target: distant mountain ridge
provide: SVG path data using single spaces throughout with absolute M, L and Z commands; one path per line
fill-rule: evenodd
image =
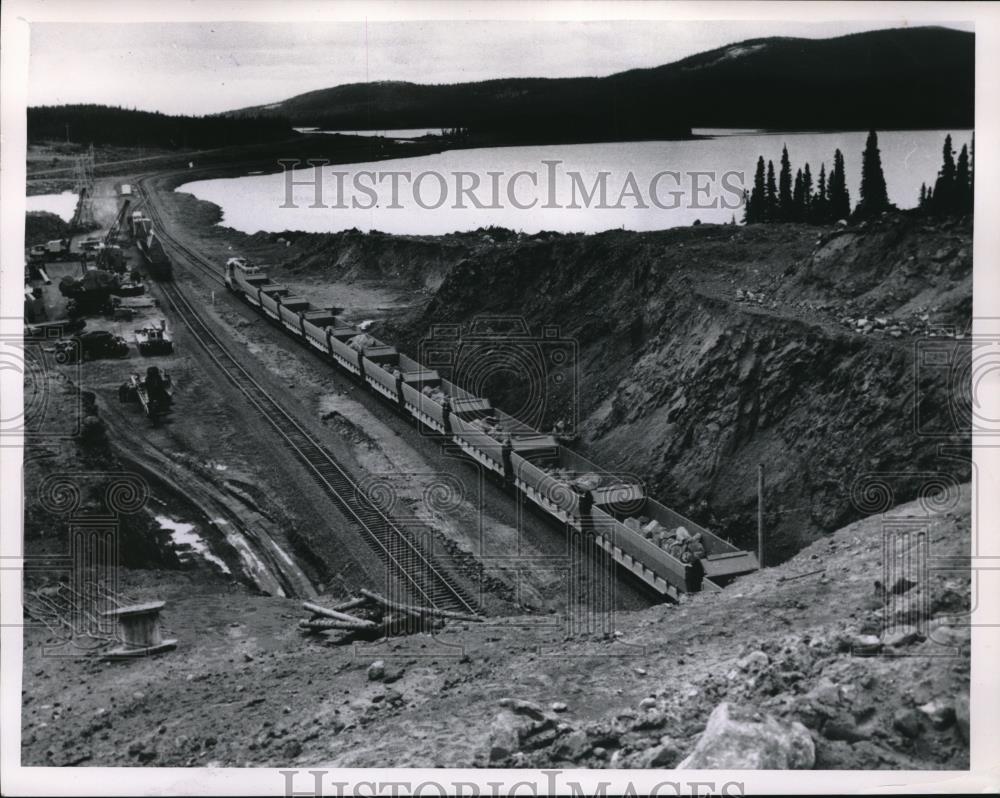
M 431 85 L 394 81 L 347 84 L 305 93 L 278 103 L 226 112 L 224 116 L 282 116 L 297 126 L 315 126 L 328 129 L 467 128 L 473 134 L 518 140 L 628 138 L 682 134 L 694 127 L 749 127 L 783 129 L 826 129 L 970 127 L 974 124 L 975 34 L 939 27 L 923 27 L 873 31 L 828 39 L 768 38 L 747 40 L 653 68 L 635 69 L 599 78 L 515 78 L 446 85 Z

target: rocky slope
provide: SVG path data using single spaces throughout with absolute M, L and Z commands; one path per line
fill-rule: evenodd
M 437 633 L 352 645 L 304 635 L 295 626 L 302 611 L 293 600 L 249 594 L 209 574 L 122 571 L 118 588 L 132 600 L 166 599 L 165 623 L 180 642 L 176 653 L 124 663 L 45 653 L 55 641 L 42 627 L 27 628 L 24 664 L 23 762 L 30 765 L 283 766 L 483 766 L 907 768 L 959 769 L 968 767 L 970 587 L 968 573 L 903 571 L 898 567 L 925 545 L 932 556 L 957 557 L 969 553 L 970 486 L 928 493 L 922 499 L 852 524 L 813 544 L 783 565 L 746 577 L 720 594 L 698 594 L 682 604 L 593 618 L 591 630 L 567 635 L 561 618 L 546 626 L 534 618 L 491 619 L 485 624 L 449 624 Z M 914 533 L 885 561 L 885 536 L 904 526 Z

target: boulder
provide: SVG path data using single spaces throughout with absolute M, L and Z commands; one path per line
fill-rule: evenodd
M 737 665 L 742 671 L 755 670 L 759 670 L 767 666 L 770 662 L 768 655 L 764 652 L 759 650 L 750 653 L 738 661 Z
M 571 761 L 576 761 L 586 755 L 590 750 L 591 746 L 587 734 L 581 730 L 575 730 L 565 735 L 556 743 L 554 750 L 555 755 Z
M 509 711 L 500 711 L 495 717 L 490 729 L 489 742 L 489 763 L 496 763 L 507 759 L 519 749 L 519 724 L 513 713 Z
M 870 732 L 858 726 L 853 717 L 847 713 L 839 713 L 834 717 L 829 719 L 822 728 L 823 736 L 830 740 L 838 740 L 850 743 L 858 742 L 871 736 Z
M 683 753 L 674 740 L 668 740 L 648 749 L 642 755 L 640 767 L 649 768 L 673 768 L 682 757 Z
M 539 721 L 545 719 L 545 712 L 541 706 L 533 702 L 525 700 L 510 698 L 503 698 L 498 702 L 500 706 L 510 710 L 511 712 L 526 716 Z
M 764 715 L 723 702 L 713 710 L 705 729 L 694 749 L 677 767 L 681 769 L 811 769 L 815 762 L 815 747 L 810 733 L 800 722 L 784 723 L 769 715 Z
M 915 627 L 908 625 L 905 625 L 891 629 L 886 630 L 881 638 L 884 646 L 896 648 L 907 646 L 918 641 L 921 636 Z
M 956 713 L 952 704 L 941 699 L 934 699 L 919 707 L 919 709 L 930 721 L 933 726 L 938 729 L 942 729 L 946 728 L 954 722 L 956 718 Z
M 907 738 L 915 738 L 921 733 L 922 727 L 920 715 L 915 709 L 900 709 L 894 714 L 893 723 L 893 728 Z
M 385 675 L 385 664 L 383 660 L 376 660 L 370 664 L 367 670 L 367 676 L 370 681 L 379 681 L 383 679 Z

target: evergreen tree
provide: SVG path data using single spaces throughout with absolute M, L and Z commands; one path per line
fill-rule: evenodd
M 822 163 L 818 179 L 816 194 L 812 202 L 812 218 L 815 223 L 824 223 L 828 221 L 828 193 L 825 166 L 825 162 Z
M 968 148 L 964 144 L 958 158 L 956 169 L 955 196 L 955 208 L 957 212 L 965 213 L 972 209 L 972 198 Z
M 927 202 L 927 188 L 926 183 L 922 183 L 920 188 L 918 204 L 918 208 L 922 209 L 926 208 Z
M 778 220 L 778 199 L 773 162 L 769 160 L 767 166 L 766 200 L 764 217 L 766 221 L 772 222 Z
M 779 186 L 778 200 L 780 217 L 784 222 L 793 219 L 794 209 L 792 190 L 792 178 L 789 158 L 786 146 L 783 146 L 782 154 L 780 163 Z
M 795 176 L 794 185 L 792 196 L 793 204 L 793 217 L 795 221 L 800 221 L 804 219 L 805 215 L 805 208 L 804 179 L 802 170 L 798 169 Z
M 969 174 L 970 176 L 969 183 L 970 207 L 974 206 L 974 153 L 975 137 L 973 132 L 970 144 Z
M 943 147 L 943 163 L 934 187 L 933 195 L 934 199 L 934 211 L 945 214 L 950 213 L 954 210 L 954 191 L 956 176 L 956 170 L 950 133 L 945 139 Z
M 880 214 L 890 207 L 881 161 L 876 131 L 871 130 L 868 135 L 865 149 L 863 155 L 859 203 L 855 214 L 860 217 L 872 218 Z
M 745 222 L 750 223 L 759 223 L 765 221 L 766 199 L 765 172 L 765 164 L 762 155 L 758 160 L 752 190 L 745 211 Z
M 803 210 L 803 219 L 807 221 L 810 217 L 810 213 L 813 194 L 813 181 L 809 164 L 806 163 L 803 170 L 803 195 L 804 199 Z
M 751 197 L 745 188 L 743 191 L 743 207 L 742 222 L 745 224 L 749 224 L 753 222 L 751 204 Z M 735 224 L 735 215 L 734 213 L 732 223 Z
M 834 164 L 828 184 L 829 208 L 831 218 L 835 221 L 849 218 L 851 210 L 849 191 L 846 185 L 846 178 L 844 160 L 841 151 L 837 149 L 834 155 Z

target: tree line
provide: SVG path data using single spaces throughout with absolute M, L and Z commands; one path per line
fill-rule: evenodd
M 818 178 L 814 181 L 812 170 L 809 163 L 798 169 L 793 180 L 787 146 L 783 146 L 779 172 L 776 181 L 773 160 L 765 162 L 762 156 L 758 158 L 752 190 L 745 194 L 744 221 L 749 224 L 771 222 L 804 222 L 822 224 L 852 217 L 850 193 L 846 183 L 845 162 L 841 150 L 835 149 L 832 168 L 827 174 L 825 162 L 821 163 Z M 860 201 L 852 216 L 864 218 L 874 216 L 892 207 L 888 200 L 876 132 L 870 131 L 863 157 Z
M 974 202 L 974 136 L 970 147 L 963 145 L 956 161 L 950 134 L 945 139 L 943 146 L 943 162 L 934 185 L 930 187 L 922 183 L 917 207 L 926 212 L 935 215 L 965 214 L 972 211 Z
M 859 201 L 853 209 L 845 175 L 844 158 L 840 149 L 835 150 L 832 170 L 827 174 L 824 161 L 815 184 L 809 163 L 797 170 L 793 181 L 787 146 L 783 146 L 778 175 L 776 179 L 773 162 L 758 158 L 752 189 L 744 194 L 744 222 L 748 224 L 776 222 L 803 222 L 822 224 L 844 219 L 861 220 L 872 218 L 896 207 L 889 201 L 876 131 L 872 130 L 868 135 L 862 158 L 862 172 Z M 941 215 L 971 212 L 973 204 L 973 169 L 974 139 L 971 151 L 964 144 L 956 161 L 951 138 L 948 134 L 943 145 L 943 163 L 933 188 L 922 183 L 918 207 L 926 212 Z
M 295 135 L 290 123 L 284 118 L 257 116 L 237 119 L 223 116 L 178 116 L 100 105 L 33 106 L 27 110 L 27 134 L 29 143 L 54 140 L 88 144 L 106 144 L 122 146 L 148 146 L 172 149 L 222 146 L 280 140 Z

